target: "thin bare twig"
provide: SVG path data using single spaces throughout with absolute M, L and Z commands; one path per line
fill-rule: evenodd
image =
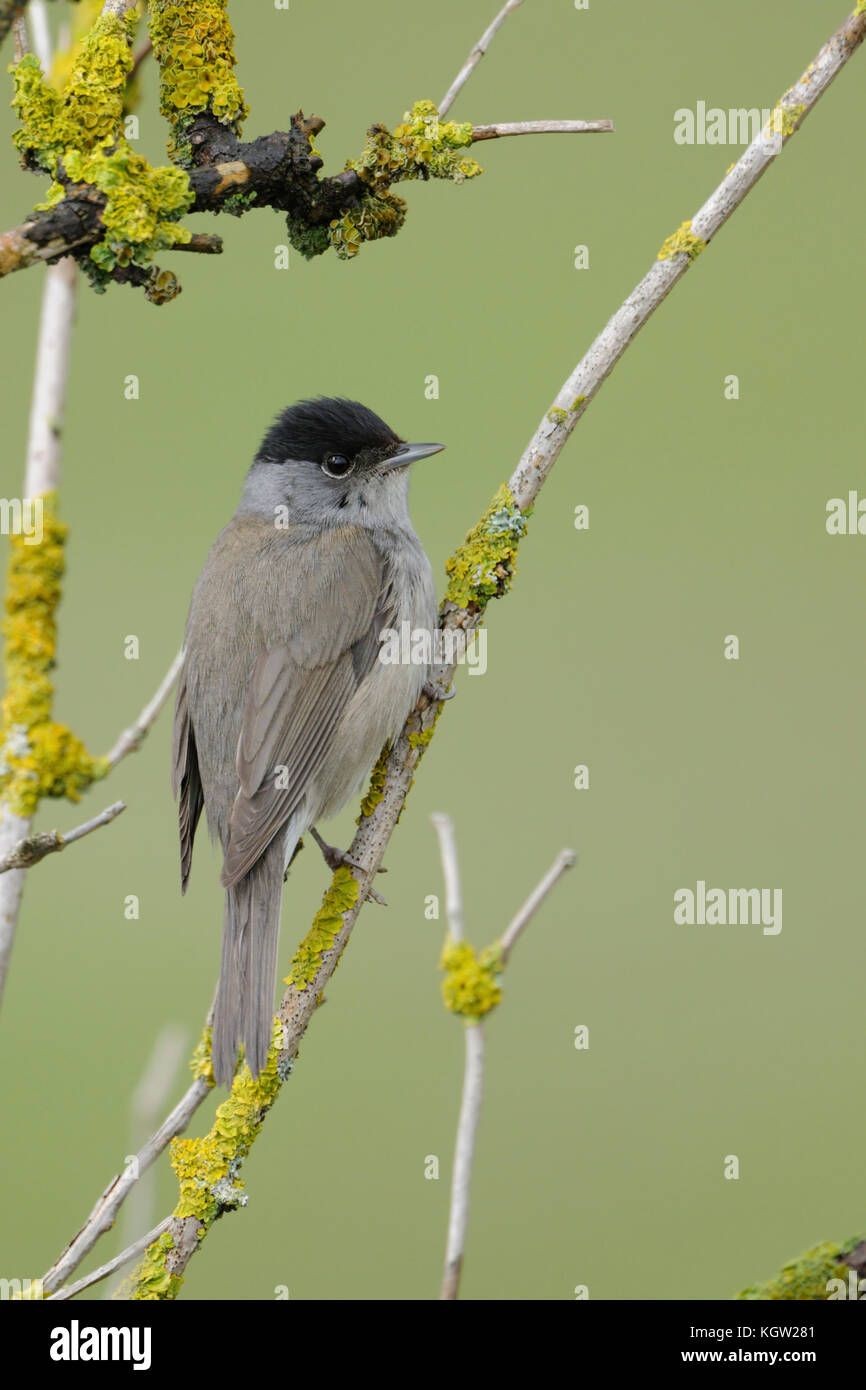
M 483 1022 L 466 1023 L 464 1031 L 465 1053 L 464 1076 L 453 1165 L 448 1232 L 444 1270 L 439 1295 L 440 1301 L 456 1300 L 461 1276 L 469 1214 L 469 1201 L 475 1144 L 483 1097 L 485 1039 Z
M 0 44 L 5 39 L 17 15 L 25 9 L 28 0 L 0 0 Z
M 195 1079 L 160 1127 L 135 1155 L 135 1162 L 128 1162 L 122 1172 L 115 1176 L 101 1195 L 84 1225 L 43 1278 L 42 1285 L 46 1292 L 57 1290 L 94 1246 L 99 1237 L 111 1228 L 120 1207 L 140 1175 L 145 1172 L 169 1144 L 171 1139 L 185 1130 L 196 1110 L 211 1090 L 211 1085 L 205 1080 Z
M 563 849 L 559 854 L 549 870 L 530 895 L 509 924 L 500 941 L 500 957 L 502 965 L 506 964 L 515 943 L 522 932 L 564 872 L 575 864 L 577 856 L 571 849 Z
M 171 1218 L 167 1218 L 145 1235 L 139 1238 L 118 1255 L 106 1263 L 74 1283 L 59 1289 L 51 1295 L 48 1301 L 61 1301 L 71 1299 L 89 1287 L 103 1280 L 119 1269 L 139 1256 L 169 1228 Z
M 167 1023 L 158 1033 L 141 1077 L 130 1099 L 129 1141 L 131 1150 L 138 1151 L 153 1131 L 174 1087 L 176 1076 L 187 1047 L 188 1030 L 176 1023 Z M 151 1224 L 155 1220 L 156 1200 L 155 1170 L 152 1166 L 138 1177 L 123 1208 L 121 1245 L 131 1245 L 135 1232 Z M 107 1299 L 112 1297 L 115 1291 L 110 1285 L 102 1296 Z
M 203 233 L 196 233 L 191 236 L 190 241 L 185 243 L 181 242 L 175 243 L 172 249 L 189 252 L 204 254 L 221 254 L 223 250 L 223 239 L 218 235 Z
M 458 863 L 455 831 L 452 819 L 444 813 L 432 813 L 431 821 L 438 835 L 443 873 L 446 891 L 446 911 L 449 932 L 454 941 L 458 942 L 462 940 L 463 926 L 463 912 Z
M 185 655 L 181 649 L 177 654 L 154 695 L 141 711 L 135 723 L 121 733 L 107 756 L 109 767 L 113 768 L 126 756 L 139 748 L 166 701 L 176 680 Z
M 52 56 L 52 46 L 48 18 L 47 5 L 44 0 L 30 0 L 28 11 L 28 18 L 33 44 L 33 48 L 44 74 L 48 74 L 51 68 Z
M 482 35 L 471 51 L 466 61 L 438 106 L 440 116 L 444 116 L 453 104 L 456 98 L 485 54 L 494 36 L 512 12 L 521 4 L 523 0 L 509 0 Z
M 140 67 L 143 61 L 152 54 L 153 48 L 151 39 L 148 36 L 134 54 L 133 62 L 129 77 L 129 83 L 133 82 L 137 76 Z
M 31 52 L 31 48 L 27 23 L 21 6 L 14 14 L 12 20 L 13 38 L 14 42 L 13 47 L 14 60 L 16 63 Z
M 599 120 L 543 120 L 477 125 L 473 126 L 473 142 L 513 136 L 554 133 L 607 133 L 616 131 L 614 121 L 607 119 Z
M 31 867 L 49 854 L 60 851 L 113 820 L 126 809 L 124 802 L 118 801 L 71 831 L 64 834 L 55 829 L 31 835 L 21 840 L 0 859 L 0 874 L 16 869 L 25 869 Z

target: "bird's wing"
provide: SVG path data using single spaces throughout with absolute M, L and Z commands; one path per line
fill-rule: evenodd
M 287 617 L 287 641 L 259 653 L 245 692 L 236 761 L 239 788 L 232 810 L 222 878 L 227 888 L 244 876 L 296 810 L 312 775 L 324 756 L 350 700 L 377 660 L 380 630 L 396 622 L 392 577 L 386 560 L 363 528 L 348 526 L 305 545 L 294 563 L 294 609 Z
M 181 892 L 186 892 L 190 871 L 194 837 L 203 806 L 203 794 L 199 771 L 196 743 L 189 713 L 185 662 L 179 675 L 173 734 L 172 767 L 172 789 L 178 804 L 178 816 L 181 857 Z

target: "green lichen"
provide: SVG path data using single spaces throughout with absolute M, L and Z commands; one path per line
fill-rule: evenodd
M 441 986 L 444 1004 L 448 1010 L 468 1020 L 476 1022 L 501 1002 L 502 992 L 498 982 L 502 971 L 501 952 L 498 944 L 485 949 L 477 957 L 472 946 L 466 941 L 456 942 L 450 936 L 446 941 L 440 961 L 440 968 L 446 972 Z
M 291 217 L 287 217 L 287 231 L 290 244 L 295 249 L 306 259 L 310 260 L 326 251 L 332 243 L 329 228 L 322 226 L 308 226 L 304 223 Z
M 565 423 L 568 417 L 568 412 L 562 408 L 556 407 L 552 407 L 547 413 L 547 418 L 551 423 L 559 425 Z
M 738 1300 L 779 1300 L 826 1301 L 828 1297 L 827 1284 L 832 1279 L 846 1280 L 850 1272 L 849 1266 L 842 1262 L 842 1257 L 857 1245 L 863 1237 L 857 1237 L 840 1246 L 832 1242 L 824 1242 L 812 1248 L 796 1259 L 784 1265 L 779 1275 L 768 1281 L 750 1286 L 736 1295 Z
M 242 216 L 245 211 L 256 202 L 258 193 L 254 190 L 248 193 L 238 193 L 230 195 L 223 200 L 216 212 L 225 212 L 237 217 Z
M 866 14 L 866 0 L 859 0 L 857 5 L 852 13 L 852 17 L 857 17 Z
M 389 739 L 384 746 L 372 771 L 369 785 L 360 806 L 360 812 L 355 824 L 360 824 L 362 819 L 370 816 L 383 797 L 386 778 L 387 760 L 390 752 L 391 744 Z
M 657 260 L 671 260 L 683 252 L 691 263 L 702 252 L 708 244 L 691 231 L 691 220 L 687 220 L 670 236 L 665 240 L 657 256 Z
M 436 725 L 441 710 L 440 706 L 436 716 L 429 727 L 420 732 L 410 732 L 408 736 L 408 741 L 411 748 L 426 748 L 429 744 L 434 734 Z
M 798 124 L 806 109 L 804 104 L 786 107 L 779 103 L 775 107 L 763 132 L 767 138 L 780 134 L 785 138 L 791 135 L 796 129 Z
M 43 78 L 37 60 L 29 54 L 13 67 L 15 93 L 12 101 L 22 122 L 14 140 L 26 161 L 49 172 L 54 180 L 38 210 L 54 209 L 67 195 L 67 185 L 84 184 L 97 189 L 106 197 L 101 219 L 105 230 L 102 238 L 89 251 L 89 262 L 83 263 L 93 287 L 104 291 L 114 270 L 131 265 L 149 266 L 158 251 L 189 242 L 191 233 L 175 220 L 189 209 L 193 199 L 186 173 L 176 168 L 155 168 L 133 150 L 121 133 L 127 79 L 132 66 L 130 39 L 134 20 L 109 14 L 100 17 L 77 46 L 64 87 L 59 93 Z M 146 296 L 157 305 L 173 298 L 180 288 L 171 272 L 158 272 L 144 279 Z
M 180 4 L 175 0 L 149 0 L 149 31 L 160 73 L 160 110 L 171 126 L 170 156 L 187 165 L 191 160 L 185 133 L 197 115 L 208 112 L 237 135 L 248 112 L 243 93 L 234 75 L 234 36 L 228 20 L 226 0 L 193 0 Z
M 354 906 L 358 899 L 359 885 L 348 867 L 342 866 L 336 869 L 330 886 L 307 934 L 295 953 L 288 976 L 284 982 L 298 990 L 307 989 L 314 981 L 325 952 L 332 948 L 337 934 L 343 926 L 343 914 Z
M 63 166 L 71 182 L 91 184 L 107 196 L 102 216 L 105 233 L 103 239 L 91 248 L 90 259 L 106 278 L 115 266 L 148 265 L 158 251 L 190 242 L 191 232 L 173 219 L 187 211 L 194 200 L 185 171 L 170 167 L 154 168 L 121 137 L 112 151 L 95 150 L 85 155 L 73 149 L 64 153 Z M 64 186 L 54 183 L 42 208 L 53 206 L 65 195 Z
M 342 259 L 353 259 L 363 242 L 395 235 L 405 221 L 406 203 L 390 191 L 391 185 L 402 180 L 438 178 L 460 183 L 481 173 L 481 166 L 464 152 L 474 139 L 472 124 L 440 121 L 436 106 L 427 100 L 416 102 L 401 124 L 392 132 L 380 123 L 369 129 L 364 149 L 358 158 L 347 162 L 346 168 L 356 171 L 366 187 L 360 205 L 333 220 L 327 230 L 328 242 Z M 318 254 L 318 244 L 311 253 Z
M 190 1059 L 190 1068 L 194 1078 L 206 1081 L 209 1086 L 213 1086 L 215 1082 L 212 1059 L 212 1028 L 206 1025 Z
M 165 1232 L 149 1247 L 123 1293 L 127 1293 L 130 1298 L 140 1301 L 153 1301 L 175 1299 L 183 1282 L 182 1277 L 170 1273 L 166 1266 L 168 1256 L 175 1249 L 174 1240 L 169 1232 Z
M 461 152 L 473 142 L 473 126 L 468 123 L 441 122 L 434 103 L 424 100 L 415 103 L 402 122 L 391 134 L 384 125 L 376 124 L 370 128 L 364 150 L 359 158 L 348 162 L 346 167 L 355 170 L 370 187 L 389 187 L 391 183 L 412 178 L 443 178 L 460 183 L 481 173 L 481 168 L 474 159 Z
M 480 610 L 484 609 L 491 598 L 501 596 L 509 589 L 514 573 L 518 545 L 527 528 L 526 519 L 517 507 L 507 484 L 502 484 L 487 510 L 454 555 L 445 563 L 449 581 L 445 596 L 463 609 L 473 604 Z
M 38 59 L 30 53 L 11 67 L 14 91 L 12 102 L 21 123 L 13 138 L 16 146 L 27 161 L 55 176 L 58 159 L 75 150 L 84 153 L 113 143 L 121 126 L 126 82 L 132 66 L 131 37 L 135 21 L 109 14 L 100 16 L 82 41 L 63 90 L 56 92 L 43 76 Z
M 24 535 L 11 535 L 8 581 L 3 625 L 5 692 L 0 711 L 0 797 L 15 815 L 26 817 L 34 813 L 42 797 L 64 797 L 77 802 L 85 788 L 108 772 L 107 759 L 91 757 L 81 741 L 66 727 L 52 720 L 53 688 L 51 673 L 55 664 L 57 634 L 56 613 L 60 601 L 67 527 L 56 516 L 56 496 L 47 493 L 42 499 L 42 540 L 32 545 Z
M 257 1136 L 266 1115 L 279 1091 L 280 1081 L 277 1072 L 277 1055 L 283 1040 L 283 1025 L 275 1018 L 273 1041 L 266 1066 L 255 1080 L 245 1063 L 237 1070 L 229 1097 L 217 1107 L 212 1128 L 206 1136 L 195 1139 L 175 1138 L 171 1145 L 171 1162 L 179 1183 L 179 1200 L 173 1215 L 179 1220 L 194 1217 L 207 1229 L 222 1208 L 243 1205 L 246 1199 L 237 1172 Z
M 362 242 L 396 235 L 405 220 L 407 206 L 404 200 L 388 190 L 366 194 L 360 207 L 344 214 L 330 223 L 327 232 L 328 243 L 341 259 L 351 259 L 358 253 Z
M 569 408 L 572 413 L 578 413 L 587 401 L 586 395 L 577 396 Z

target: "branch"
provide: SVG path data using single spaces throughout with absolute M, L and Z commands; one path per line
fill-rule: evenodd
M 332 249 L 344 260 L 356 255 L 362 242 L 395 235 L 405 221 L 406 205 L 391 189 L 406 179 L 449 179 L 461 183 L 483 171 L 465 152 L 475 142 L 510 135 L 553 132 L 590 133 L 614 129 L 610 121 L 545 121 L 477 126 L 440 120 L 502 22 L 520 0 L 511 0 L 476 46 L 440 112 L 429 102 L 417 102 L 393 133 L 380 123 L 370 126 L 363 153 L 335 176 L 320 176 L 323 163 L 312 142 L 325 125 L 323 118 L 295 113 L 289 129 L 243 142 L 239 132 L 248 108 L 233 73 L 233 37 L 224 0 L 178 5 L 175 0 L 150 0 L 151 43 L 160 71 L 160 109 L 171 127 L 170 154 L 179 170 L 153 170 L 137 156 L 133 174 L 121 121 L 125 103 L 112 95 L 119 82 L 132 82 L 141 55 L 118 61 L 117 46 L 125 0 L 109 0 L 61 97 L 47 96 L 28 67 L 15 72 L 15 99 L 22 127 L 15 137 L 26 167 L 48 171 L 55 180 L 50 204 L 0 238 L 0 277 L 64 253 L 74 254 L 99 290 L 111 282 L 139 284 L 154 303 L 168 302 L 180 291 L 176 277 L 152 264 L 155 253 L 190 245 L 188 231 L 178 220 L 187 213 L 227 211 L 239 216 L 255 206 L 285 212 L 288 240 L 306 259 Z M 108 113 L 99 131 L 75 130 L 80 100 L 101 90 Z M 103 41 L 115 45 L 111 72 L 100 67 L 98 48 Z M 144 198 L 149 218 L 136 220 L 121 208 L 137 206 Z M 196 250 L 217 250 L 216 244 L 198 236 Z M 54 119 L 45 120 L 43 105 L 54 102 Z
M 0 0 L 0 44 L 5 39 L 16 18 L 26 8 L 27 0 Z
M 121 733 L 107 756 L 108 768 L 114 768 L 124 757 L 138 749 L 152 726 L 166 701 L 175 682 L 183 661 L 184 650 L 180 649 L 154 695 L 141 711 L 135 723 Z
M 863 1298 L 858 1288 L 859 1281 L 866 1272 L 866 1243 L 860 1235 L 839 1244 L 828 1241 L 811 1248 L 801 1256 L 787 1263 L 778 1275 L 763 1283 L 751 1285 L 734 1296 L 737 1300 L 756 1301 L 826 1301 L 834 1299 Z
M 523 930 L 566 868 L 576 862 L 574 852 L 564 849 L 516 916 L 499 942 L 478 956 L 462 938 L 463 915 L 454 826 L 449 816 L 435 813 L 431 818 L 438 835 L 447 902 L 448 936 L 441 964 L 448 974 L 442 991 L 447 1008 L 465 1019 L 465 1049 L 464 1078 L 453 1166 L 446 1256 L 439 1297 L 440 1301 L 456 1301 L 464 1256 L 475 1145 L 483 1095 L 485 1041 L 483 1020 L 502 1000 L 498 982 L 517 934 Z
M 532 134 L 559 133 L 606 133 L 615 131 L 615 123 L 611 120 L 543 120 L 473 126 L 473 142 L 505 137 Z
M 576 864 L 576 855 L 570 849 L 563 849 L 545 876 L 540 882 L 512 920 L 501 938 L 500 947 L 500 957 L 502 965 L 506 964 L 515 943 L 538 909 L 564 872 Z
M 76 296 L 77 269 L 73 261 L 65 259 L 47 271 L 43 290 L 23 492 L 24 498 L 35 499 L 55 493 L 59 480 L 61 439 Z M 22 663 L 12 652 L 13 638 L 8 629 L 4 657 L 7 680 L 3 727 L 0 733 L 0 760 L 8 761 L 10 745 L 19 753 L 31 747 L 30 727 L 20 721 L 30 704 L 34 657 Z M 17 928 L 24 883 L 24 870 L 17 868 L 0 878 L 0 1002 L 3 996 Z M 33 806 L 13 803 L 7 791 L 0 799 L 0 860 L 4 860 L 32 833 Z M 53 581 L 52 602 L 39 595 L 37 629 L 40 638 L 48 641 L 47 665 L 50 669 L 53 646 L 53 612 L 59 597 L 56 556 L 51 564 Z M 34 562 L 31 557 L 22 558 L 13 542 L 10 562 L 12 574 L 17 564 L 29 567 Z M 40 712 L 42 718 L 50 714 L 50 687 L 42 671 L 42 686 L 48 690 L 47 707 Z M 23 593 L 21 612 L 27 614 L 27 590 Z M 14 614 L 10 597 L 7 607 L 10 625 Z M 12 697 L 16 689 L 21 696 L 20 707 Z M 30 548 L 42 552 L 42 545 Z
M 25 869 L 33 866 L 50 853 L 57 852 L 114 820 L 127 807 L 119 800 L 91 819 L 64 835 L 57 830 L 42 832 L 20 840 L 13 848 L 0 859 L 0 874 L 16 869 Z
M 454 824 L 450 817 L 441 813 L 435 813 L 430 817 L 439 838 L 441 860 L 446 892 L 446 910 L 450 935 L 455 942 L 462 940 L 463 928 L 463 912 Z
M 60 1288 L 66 1278 L 74 1271 L 96 1243 L 100 1236 L 110 1229 L 125 1198 L 138 1179 L 155 1161 L 174 1137 L 184 1131 L 196 1110 L 210 1092 L 212 1082 L 197 1076 L 183 1096 L 160 1127 L 142 1147 L 137 1154 L 135 1163 L 128 1163 L 121 1173 L 114 1177 L 101 1195 L 83 1226 L 42 1279 L 43 1290 L 50 1293 Z
M 507 0 L 506 4 L 483 34 L 471 51 L 466 61 L 439 104 L 439 113 L 442 117 L 449 111 L 459 93 L 485 54 L 494 36 L 510 15 L 522 2 L 522 0 Z
M 516 505 L 523 510 L 531 504 L 579 418 L 632 340 L 781 152 L 866 36 L 866 11 L 859 6 L 828 41 L 798 81 L 782 95 L 770 119 L 775 130 L 760 133 L 695 215 L 665 242 L 651 268 L 597 338 L 561 388 L 551 408 L 530 441 L 510 484 Z
M 71 1299 L 89 1287 L 105 1279 L 117 1270 L 141 1255 L 147 1247 L 155 1241 L 168 1229 L 170 1218 L 166 1218 L 160 1224 L 131 1244 L 117 1256 L 71 1285 L 67 1285 L 50 1296 L 50 1301 L 59 1301 Z
M 466 1025 L 464 1032 L 465 1052 L 464 1077 L 453 1165 L 447 1243 L 444 1269 L 439 1296 L 440 1301 L 456 1300 L 458 1292 L 464 1254 L 469 1212 L 469 1200 L 475 1144 L 483 1097 L 485 1039 L 483 1023 L 477 1021 Z

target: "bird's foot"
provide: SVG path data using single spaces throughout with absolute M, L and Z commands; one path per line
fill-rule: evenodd
M 447 689 L 435 681 L 427 681 L 422 688 L 422 692 L 428 699 L 432 703 L 437 702 L 443 702 L 452 699 L 457 694 L 456 689 L 452 686 Z
M 346 852 L 324 841 L 315 828 L 311 827 L 310 832 L 321 851 L 326 863 L 332 872 L 343 866 L 351 867 L 361 872 L 365 872 L 364 868 Z M 371 900 L 383 906 L 387 906 L 386 900 L 371 887 L 367 891 L 366 897 Z M 383 873 L 388 871 L 384 866 L 380 866 L 377 872 Z

